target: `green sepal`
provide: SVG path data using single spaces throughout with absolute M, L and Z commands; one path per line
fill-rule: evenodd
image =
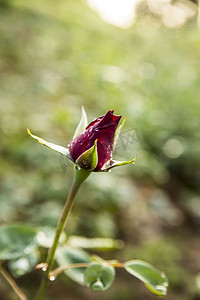
M 135 161 L 137 157 L 134 158 L 127 161 L 119 161 L 111 160 L 106 163 L 101 170 L 101 171 L 105 171 L 106 172 L 112 169 L 112 168 L 122 166 L 131 164 L 135 164 Z
M 115 133 L 113 147 L 114 150 L 115 148 L 117 144 L 117 143 L 121 130 L 125 123 L 126 119 L 127 118 L 124 118 L 121 124 L 117 129 Z
M 82 107 L 82 116 L 80 121 L 75 131 L 73 138 L 73 140 L 83 132 L 87 126 L 88 122 L 87 120 L 87 116 L 83 106 Z
M 165 296 L 167 293 L 168 281 L 164 273 L 161 272 L 151 265 L 150 264 L 143 261 L 137 260 L 131 260 L 133 261 L 129 261 L 124 264 L 124 267 L 128 273 L 129 273 L 137 278 L 142 281 L 151 292 L 159 296 Z
M 84 169 L 92 171 L 96 168 L 98 161 L 97 144 L 97 140 L 95 140 L 94 145 L 83 153 L 78 157 L 75 163 L 77 169 Z
M 36 140 L 41 144 L 45 146 L 62 154 L 66 156 L 71 160 L 72 160 L 70 156 L 69 151 L 68 149 L 62 146 L 54 144 L 50 142 L 48 142 L 41 138 L 37 136 L 32 134 L 28 128 L 27 129 L 28 134 L 32 137 L 32 138 Z

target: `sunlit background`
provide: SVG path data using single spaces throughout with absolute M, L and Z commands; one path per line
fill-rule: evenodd
M 104 1 L 98 0 L 88 0 L 88 5 L 93 9 L 97 11 L 104 21 L 120 27 L 125 28 L 129 27 L 134 23 L 135 19 L 135 9 L 138 2 L 139 4 L 139 0 L 129 0 L 121 1 L 107 0 L 109 1 L 103 0 Z
M 163 24 L 170 28 L 174 28 L 181 27 L 189 19 L 194 17 L 197 12 L 197 5 L 191 1 L 187 0 L 182 1 L 160 0 L 146 0 L 148 1 L 140 0 L 117 0 L 119 1 L 111 0 L 87 0 L 88 5 L 93 9 L 97 11 L 103 20 L 114 25 L 118 26 L 122 28 L 127 28 L 131 26 L 135 23 L 137 15 L 136 12 L 139 6 L 144 7 L 157 16 L 161 18 Z
M 68 223 L 67 234 L 89 237 L 108 237 L 121 240 L 125 247 L 109 251 L 96 253 L 107 259 L 115 258 L 123 261 L 136 258 L 145 260 L 166 272 L 170 282 L 170 289 L 166 300 L 200 300 L 200 262 L 199 258 L 200 242 L 200 101 L 200 38 L 198 10 L 196 1 L 144 0 L 75 0 L 33 0 L 1 0 L 0 5 L 0 112 L 0 224 L 24 223 L 52 231 L 55 227 L 66 196 L 72 182 L 73 166 L 65 159 L 54 152 L 39 145 L 26 134 L 26 127 L 30 128 L 32 132 L 50 141 L 67 147 L 81 115 L 81 104 L 85 107 L 89 121 L 111 109 L 127 118 L 113 157 L 125 160 L 137 154 L 136 165 L 116 169 L 107 174 L 92 174 L 85 183 L 77 199 Z M 116 300 L 157 299 L 140 282 L 119 271 L 112 287 L 104 293 L 95 293 L 84 287 L 79 286 L 63 275 L 55 281 L 47 294 L 47 300 L 58 299 Z M 38 284 L 39 272 L 33 271 L 17 280 L 27 294 L 31 294 Z M 0 300 L 13 300 L 17 299 L 3 279 L 0 285 Z

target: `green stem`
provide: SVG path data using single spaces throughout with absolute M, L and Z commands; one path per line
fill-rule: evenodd
M 79 189 L 84 180 L 90 175 L 91 171 L 83 169 L 79 170 L 75 169 L 75 174 L 73 184 L 62 211 L 60 218 L 58 222 L 54 240 L 53 244 L 49 251 L 47 258 L 47 269 L 44 277 L 41 283 L 35 298 L 35 300 L 41 300 L 43 296 L 49 281 L 49 275 L 51 271 L 53 265 L 55 253 L 58 246 L 60 237 L 63 231 L 66 221 L 67 218 L 71 210 L 74 200 Z

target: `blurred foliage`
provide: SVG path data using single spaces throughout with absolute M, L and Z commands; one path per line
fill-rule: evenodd
M 200 82 L 200 35 L 195 20 L 189 22 L 182 27 L 174 30 L 164 27 L 158 18 L 151 15 L 142 15 L 133 26 L 126 30 L 114 27 L 105 23 L 80 0 L 38 1 L 13 0 L 0 2 L 0 99 L 1 103 L 0 138 L 0 224 L 23 223 L 35 226 L 55 227 L 65 198 L 72 181 L 73 166 L 58 154 L 39 145 L 27 136 L 26 127 L 30 128 L 34 133 L 50 141 L 66 146 L 72 137 L 81 114 L 80 107 L 84 105 L 90 120 L 105 113 L 109 109 L 115 109 L 116 113 L 126 116 L 126 122 L 116 149 L 115 159 L 128 159 L 138 153 L 136 165 L 120 168 L 107 174 L 93 174 L 84 184 L 68 221 L 67 234 L 74 234 L 89 237 L 108 237 L 122 239 L 126 245 L 124 249 L 101 254 L 107 259 L 117 256 L 120 261 L 136 258 L 145 260 L 166 272 L 170 283 L 170 291 L 166 299 L 181 300 L 200 300 L 200 292 L 194 276 L 200 271 L 199 255 L 200 197 L 200 103 L 198 98 Z M 102 294 L 95 294 L 96 300 L 129 299 L 155 299 L 141 284 L 135 284 L 120 270 L 117 281 L 109 290 Z M 52 286 L 46 299 L 67 299 L 93 299 L 94 293 L 71 282 L 63 274 Z M 39 281 L 38 270 L 17 280 L 25 289 L 34 291 Z M 1 289 L 1 299 L 14 300 L 15 296 L 8 291 L 6 283 L 2 280 Z

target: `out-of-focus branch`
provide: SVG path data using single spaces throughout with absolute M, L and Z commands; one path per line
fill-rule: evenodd
M 0 272 L 2 275 L 10 285 L 17 295 L 18 295 L 19 299 L 24 300 L 28 300 L 26 296 L 19 287 L 14 280 L 6 270 L 0 265 Z

